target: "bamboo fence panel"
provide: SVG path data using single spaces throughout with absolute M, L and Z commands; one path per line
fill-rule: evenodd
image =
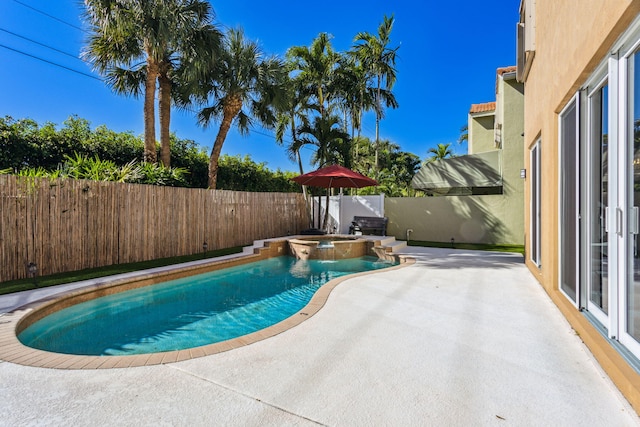
M 255 193 L 220 190 L 193 189 L 79 180 L 57 180 L 25 178 L 0 174 L 0 282 L 28 277 L 27 265 L 32 262 L 37 264 L 39 276 L 109 265 L 200 253 L 206 241 L 209 250 L 247 245 L 257 240 L 297 233 L 306 227 L 304 198 L 299 193 Z

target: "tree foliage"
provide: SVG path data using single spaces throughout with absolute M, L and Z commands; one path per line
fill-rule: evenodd
M 198 120 L 201 125 L 208 126 L 214 119 L 219 121 L 218 131 L 211 152 L 208 171 L 208 188 L 216 188 L 220 154 L 230 128 L 233 123 L 241 134 L 247 135 L 255 121 L 266 128 L 273 128 L 276 123 L 277 106 L 284 101 L 284 93 L 282 85 L 286 71 L 283 63 L 278 57 L 267 57 L 256 42 L 246 38 L 242 29 L 230 29 L 223 40 L 219 53 L 219 58 L 210 68 L 191 96 L 187 97 L 191 102 L 205 105 L 198 114 Z
M 170 166 L 170 109 L 172 92 L 176 83 L 198 75 L 194 70 L 203 62 L 210 62 L 216 55 L 221 35 L 212 23 L 213 11 L 209 3 L 201 0 L 148 0 L 144 1 L 124 0 L 84 0 L 84 16 L 89 26 L 89 39 L 83 56 L 93 65 L 94 69 L 105 77 L 105 81 L 118 93 L 135 96 L 144 95 L 145 144 L 144 161 L 155 162 L 157 157 L 155 129 L 155 95 L 157 85 L 159 92 L 159 107 L 161 155 L 163 165 Z
M 266 163 L 257 163 L 252 160 L 250 156 L 234 156 L 224 155 L 220 157 L 219 165 L 220 169 L 218 180 L 219 187 L 230 190 L 247 190 L 261 192 L 300 192 L 300 186 L 290 179 L 298 175 L 293 172 L 284 172 L 279 169 L 274 172 L 270 170 L 266 167 Z
M 130 132 L 114 132 L 102 125 L 92 130 L 87 120 L 73 116 L 66 120 L 60 129 L 48 122 L 41 126 L 31 119 L 16 120 L 7 116 L 0 119 L 0 173 L 11 173 L 36 177 L 63 177 L 203 188 L 207 187 L 208 154 L 192 140 L 178 138 L 172 134 L 171 141 L 174 167 L 168 168 L 155 164 L 142 162 L 144 141 Z M 288 179 L 296 174 L 267 169 L 264 163 L 254 163 L 248 155 L 244 159 L 222 156 L 220 189 L 249 191 L 298 192 L 300 187 Z
M 419 156 L 407 152 L 401 151 L 399 146 L 383 139 L 378 145 L 378 159 L 380 171 L 377 180 L 379 184 L 377 187 L 368 187 L 357 190 L 360 195 L 383 193 L 390 197 L 414 196 L 415 192 L 410 185 L 411 181 L 421 164 Z M 358 138 L 356 142 L 360 154 L 355 163 L 355 170 L 367 176 L 374 176 L 376 170 L 375 161 L 376 154 L 375 143 L 366 138 Z
M 428 150 L 428 152 L 431 156 L 427 160 L 427 162 L 432 162 L 453 157 L 455 157 L 454 151 L 451 148 L 451 143 L 444 144 L 440 143 L 435 147 L 433 147 Z

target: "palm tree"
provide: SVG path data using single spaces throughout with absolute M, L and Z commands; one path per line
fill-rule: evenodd
M 461 144 L 468 141 L 468 124 L 464 124 L 460 129 L 460 135 L 457 141 L 460 145 Z
M 308 114 L 313 108 L 308 95 L 304 93 L 304 89 L 299 78 L 286 76 L 284 83 L 285 101 L 281 111 L 277 113 L 276 134 L 276 142 L 281 145 L 284 144 L 284 135 L 289 132 L 291 140 L 286 147 L 287 154 L 290 159 L 297 162 L 300 175 L 304 174 L 304 170 L 300 151 L 304 145 L 299 139 L 297 127 L 308 125 L 309 121 Z M 308 202 L 306 185 L 302 185 L 304 199 Z M 312 214 L 309 203 L 307 203 L 307 211 L 310 222 Z M 288 71 L 293 71 L 293 64 L 289 61 L 286 66 Z
M 450 149 L 451 143 L 444 144 L 440 143 L 435 147 L 431 147 L 427 152 L 432 154 L 430 158 L 426 162 L 432 162 L 448 158 L 454 157 L 454 152 Z
M 85 15 L 90 26 L 90 34 L 88 44 L 83 55 L 105 79 L 116 92 L 136 96 L 144 94 L 144 132 L 145 138 L 144 161 L 156 163 L 155 114 L 155 99 L 156 87 L 159 82 L 159 109 L 161 133 L 160 137 L 162 160 L 165 166 L 170 165 L 170 111 L 172 86 L 175 82 L 171 75 L 185 60 L 193 61 L 193 55 L 212 57 L 220 40 L 220 33 L 212 23 L 213 12 L 209 3 L 201 0 L 150 0 L 146 1 L 122 0 L 85 0 Z
M 284 133 L 290 132 L 291 141 L 286 148 L 288 156 L 293 161 L 297 161 L 300 174 L 304 174 L 302 162 L 297 128 L 309 124 L 309 112 L 313 110 L 314 106 L 310 103 L 309 95 L 305 93 L 301 79 L 298 77 L 287 77 L 284 81 L 284 95 L 285 97 L 282 110 L 278 112 L 277 116 L 276 133 L 276 140 L 278 144 L 284 144 Z M 286 67 L 290 72 L 293 68 L 293 64 L 288 61 Z
M 384 115 L 383 106 L 383 101 L 385 106 L 392 108 L 397 108 L 398 104 L 391 91 L 396 80 L 396 71 L 395 67 L 396 55 L 399 46 L 394 48 L 388 47 L 391 42 L 390 35 L 393 27 L 394 19 L 393 14 L 390 18 L 385 15 L 383 21 L 378 28 L 378 32 L 377 36 L 366 32 L 362 32 L 357 34 L 354 40 L 353 54 L 360 60 L 369 77 L 375 80 L 375 90 L 376 136 L 376 171 L 378 168 L 378 161 L 379 127 L 380 121 Z
M 366 73 L 362 65 L 354 55 L 344 55 L 339 62 L 339 66 L 337 70 L 336 87 L 341 107 L 344 112 L 345 132 L 348 118 L 351 125 L 351 139 L 354 140 L 360 137 L 362 126 L 362 116 L 364 112 L 374 109 L 375 105 L 374 98 L 374 90 L 369 84 Z M 355 148 L 354 158 L 358 159 L 358 146 L 356 143 Z
M 311 162 L 318 167 L 323 167 L 330 164 L 340 164 L 349 168 L 351 167 L 350 144 L 351 140 L 348 134 L 342 130 L 342 126 L 340 118 L 336 115 L 329 115 L 326 117 L 316 116 L 311 124 L 301 126 L 298 131 L 301 136 L 299 140 L 301 144 L 315 146 L 316 150 L 311 159 Z
M 213 104 L 202 109 L 199 114 L 199 122 L 206 127 L 214 119 L 220 120 L 219 129 L 213 145 L 209 161 L 208 182 L 209 188 L 216 189 L 218 162 L 223 144 L 234 120 L 240 133 L 244 135 L 248 134 L 250 126 L 257 119 L 263 127 L 272 128 L 276 121 L 276 111 L 282 108 L 280 104 L 284 101 L 283 88 L 283 81 L 286 71 L 283 62 L 275 57 L 266 58 L 256 42 L 246 40 L 241 29 L 231 29 L 224 38 L 217 63 L 210 69 L 208 79 L 202 86 L 199 94 L 203 99 L 212 98 Z
M 311 124 L 306 124 L 300 127 L 298 131 L 301 136 L 298 143 L 301 145 L 314 145 L 316 150 L 311 160 L 313 164 L 319 167 L 323 167 L 330 164 L 340 164 L 349 168 L 351 167 L 351 158 L 350 139 L 348 134 L 342 130 L 340 118 L 336 115 L 327 115 L 326 117 L 320 116 L 316 116 Z M 322 229 L 326 228 L 328 224 L 328 208 L 326 208 Z M 329 199 L 330 189 L 327 187 L 326 200 L 326 206 L 329 207 Z
M 298 72 L 297 77 L 306 89 L 310 95 L 314 96 L 317 102 L 317 109 L 322 117 L 327 115 L 328 103 L 333 95 L 335 74 L 334 75 L 340 55 L 333 50 L 330 40 L 330 36 L 326 33 L 320 33 L 313 41 L 310 47 L 302 46 L 294 46 L 287 51 L 287 58 L 293 65 L 294 70 Z

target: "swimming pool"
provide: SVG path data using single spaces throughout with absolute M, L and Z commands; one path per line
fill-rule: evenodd
M 59 353 L 79 355 L 110 356 L 157 353 L 188 349 L 228 340 L 261 330 L 293 316 L 306 306 L 321 286 L 331 280 L 345 275 L 389 267 L 393 264 L 370 257 L 355 258 L 333 261 L 310 260 L 302 261 L 290 256 L 282 256 L 157 284 L 89 300 L 55 312 L 30 325 L 18 335 L 19 340 L 29 347 Z

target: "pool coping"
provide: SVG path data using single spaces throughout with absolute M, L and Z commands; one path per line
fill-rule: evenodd
M 71 306 L 89 295 L 99 292 L 105 295 L 169 280 L 174 276 L 182 276 L 195 274 L 202 269 L 214 270 L 282 255 L 282 249 L 279 243 L 286 242 L 287 238 L 264 240 L 264 247 L 254 248 L 254 254 L 241 254 L 235 257 L 212 258 L 206 262 L 193 262 L 139 272 L 134 274 L 121 275 L 103 279 L 80 289 L 68 291 L 27 304 L 0 315 L 0 360 L 26 366 L 46 368 L 75 370 L 84 369 L 105 369 L 150 366 L 177 362 L 212 355 L 248 345 L 280 334 L 300 324 L 314 315 L 324 306 L 331 292 L 344 281 L 353 278 L 403 268 L 414 263 L 414 257 L 398 256 L 400 264 L 386 268 L 347 275 L 331 280 L 318 289 L 307 304 L 300 310 L 291 316 L 269 327 L 229 340 L 188 349 L 136 355 L 116 356 L 93 356 L 56 353 L 37 349 L 26 346 L 18 340 L 17 334 L 26 327 L 23 323 L 31 314 L 40 312 L 40 318 L 48 314 L 47 307 L 53 308 L 51 312 L 59 310 L 61 304 Z M 134 283 L 132 286 L 118 291 L 119 287 Z M 32 319 L 28 324 L 34 323 L 37 319 Z

